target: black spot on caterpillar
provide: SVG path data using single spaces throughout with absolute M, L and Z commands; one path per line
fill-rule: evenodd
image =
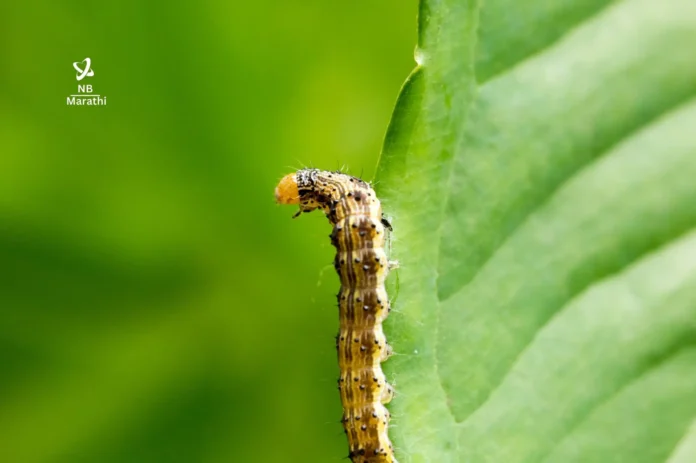
M 393 398 L 393 389 L 386 381 L 380 364 L 391 355 L 391 348 L 387 343 L 381 326 L 390 309 L 384 282 L 390 267 L 384 250 L 385 228 L 391 230 L 391 225 L 382 215 L 381 205 L 370 185 L 362 180 L 339 172 L 331 172 L 314 169 L 304 169 L 282 178 L 275 191 L 276 201 L 281 204 L 298 204 L 300 209 L 295 216 L 318 209 L 323 210 L 333 227 L 330 239 L 337 250 L 334 265 L 342 283 L 338 295 L 340 327 L 336 340 L 340 372 L 338 383 L 343 409 L 343 424 L 349 443 L 350 457 L 353 463 L 397 463 L 387 431 L 390 414 L 385 406 Z

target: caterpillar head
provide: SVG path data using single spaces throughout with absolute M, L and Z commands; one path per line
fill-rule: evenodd
M 327 209 L 330 201 L 330 196 L 327 191 L 326 184 L 322 182 L 318 179 L 319 170 L 315 169 L 303 169 L 295 173 L 289 174 L 282 178 L 275 190 L 276 202 L 280 204 L 298 204 L 300 209 L 296 216 L 303 212 L 309 212 L 318 208 Z
M 299 204 L 300 200 L 296 172 L 283 177 L 275 189 L 275 196 L 277 204 Z

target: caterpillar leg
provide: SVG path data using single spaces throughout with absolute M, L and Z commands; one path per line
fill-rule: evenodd
M 393 230 L 393 228 L 391 224 L 387 218 L 383 216 L 382 215 L 381 221 L 382 225 L 387 229 L 391 231 Z
M 393 399 L 395 392 L 393 387 L 388 383 L 387 383 L 385 388 L 382 391 L 381 397 L 380 400 L 382 404 L 387 404 Z
M 393 355 L 393 349 L 391 345 L 387 343 L 385 347 L 386 348 L 382 350 L 381 361 L 385 361 L 386 360 Z

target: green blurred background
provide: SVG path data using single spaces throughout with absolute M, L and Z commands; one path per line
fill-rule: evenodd
M 279 177 L 300 167 L 349 168 L 351 173 L 371 179 L 397 92 L 413 66 L 417 0 L 205 2 L 4 2 L 0 7 L 0 433 L 0 463 L 61 462 L 346 462 L 347 447 L 341 427 L 334 342 L 337 325 L 335 302 L 338 281 L 329 265 L 333 256 L 328 225 L 321 213 L 290 220 L 296 209 L 274 205 L 272 192 Z M 109 101 L 104 107 L 69 107 L 65 98 L 78 90 L 72 63 L 90 56 L 95 76 L 83 80 Z

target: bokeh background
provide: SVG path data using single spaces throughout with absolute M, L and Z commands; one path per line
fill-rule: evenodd
M 416 28 L 417 0 L 202 2 L 44 2 L 3 2 L 0 6 L 0 409 L 0 463 L 303 462 L 346 462 L 347 448 L 341 426 L 334 341 L 337 324 L 335 301 L 338 281 L 329 265 L 334 253 L 328 239 L 329 227 L 321 213 L 290 220 L 296 209 L 274 205 L 273 189 L 280 176 L 301 167 L 346 168 L 371 180 L 396 95 L 412 67 Z M 78 90 L 72 63 L 90 56 L 95 76 L 83 80 L 108 99 L 105 107 L 68 107 L 65 98 Z

